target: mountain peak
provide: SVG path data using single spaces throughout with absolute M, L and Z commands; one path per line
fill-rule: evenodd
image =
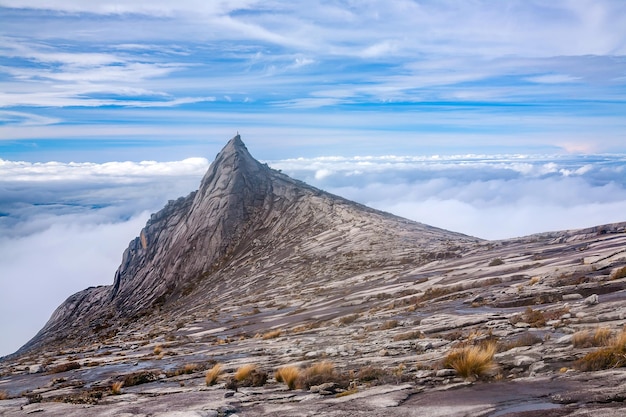
M 238 132 L 234 137 L 229 140 L 220 153 L 220 154 L 224 153 L 228 154 L 237 153 L 243 152 L 249 154 L 249 152 L 241 137 Z
M 57 338 L 80 340 L 92 337 L 102 329 L 120 329 L 118 321 L 127 322 L 162 311 L 197 309 L 228 293 L 234 299 L 255 291 L 260 291 L 280 285 L 291 285 L 293 280 L 316 279 L 316 274 L 306 271 L 310 264 L 323 265 L 321 276 L 343 277 L 356 272 L 396 264 L 396 255 L 412 259 L 419 265 L 434 256 L 450 256 L 449 242 L 454 241 L 460 247 L 475 240 L 462 235 L 438 229 L 380 212 L 327 193 L 275 171 L 251 156 L 238 133 L 221 150 L 203 178 L 197 191 L 169 203 L 152 217 L 125 251 L 112 286 L 86 290 L 71 297 L 58 309 L 45 327 L 26 347 L 41 346 Z

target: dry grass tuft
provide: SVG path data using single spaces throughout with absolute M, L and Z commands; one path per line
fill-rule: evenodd
M 388 320 L 381 325 L 379 329 L 382 330 L 389 330 L 395 328 L 399 326 L 399 322 L 396 320 Z
M 572 342 L 573 346 L 577 348 L 600 347 L 609 345 L 611 343 L 611 339 L 612 333 L 610 329 L 606 327 L 599 327 L 593 333 L 589 330 L 582 330 L 577 332 L 572 335 Z
M 338 398 L 344 397 L 347 396 L 358 393 L 359 392 L 357 387 L 354 387 L 350 389 L 336 394 L 335 397 Z
M 301 372 L 297 382 L 297 387 L 300 388 L 308 389 L 312 386 L 318 385 L 329 382 L 335 383 L 339 388 L 346 389 L 350 384 L 350 379 L 349 375 L 337 371 L 333 363 L 327 361 L 323 361 L 318 363 L 313 364 Z
M 216 364 L 210 369 L 206 372 L 205 377 L 205 381 L 207 386 L 211 386 L 216 384 L 223 371 L 223 369 L 222 365 L 218 363 L 219 364 Z
M 618 269 L 610 275 L 612 280 L 620 279 L 626 277 L 626 266 L 625 266 Z
M 5 400 L 9 398 L 9 397 L 8 393 L 4 391 L 0 391 L 0 400 Z
M 544 327 L 546 324 L 547 318 L 542 311 L 537 310 L 533 310 L 531 307 L 527 307 L 523 314 L 518 314 L 511 318 L 511 323 L 514 324 L 521 322 L 527 323 L 532 327 L 537 328 Z
M 140 371 L 133 373 L 129 374 L 124 377 L 123 385 L 127 387 L 153 382 L 158 379 L 158 371 Z
M 255 364 L 247 364 L 243 365 L 237 369 L 234 375 L 234 379 L 239 382 L 243 381 L 251 376 L 252 372 L 258 370 L 258 366 Z
M 51 374 L 65 372 L 81 368 L 81 365 L 77 362 L 72 361 L 72 362 L 63 363 L 55 366 L 50 369 L 49 369 L 47 373 Z
M 124 382 L 122 381 L 117 381 L 119 382 L 114 382 L 111 387 L 111 393 L 114 395 L 120 395 L 122 392 L 122 387 L 124 386 Z
M 342 325 L 348 325 L 352 323 L 358 319 L 360 317 L 359 314 L 351 314 L 353 315 L 344 316 L 339 319 L 339 323 Z
M 263 333 L 262 339 L 265 340 L 273 339 L 278 337 L 281 336 L 282 332 L 282 330 L 281 329 L 277 329 L 265 333 L 264 335 Z
M 592 371 L 622 367 L 626 367 L 626 330 L 623 330 L 620 334 L 610 339 L 607 346 L 593 352 L 589 353 L 575 363 L 577 368 L 583 371 Z
M 454 350 L 447 355 L 444 361 L 444 366 L 455 369 L 459 375 L 465 378 L 478 378 L 486 376 L 495 371 L 496 365 L 493 361 L 494 354 L 496 353 L 496 346 L 493 342 L 479 346 L 466 346 L 462 348 Z
M 498 266 L 504 264 L 504 261 L 500 258 L 495 258 L 487 265 L 490 266 Z
M 161 345 L 156 345 L 153 350 L 153 354 L 158 356 L 159 355 L 163 353 L 163 349 Z
M 292 390 L 296 388 L 298 379 L 299 379 L 301 373 L 300 369 L 296 366 L 290 365 L 291 366 L 286 366 L 278 369 L 275 374 L 275 378 L 277 382 L 283 382 L 287 385 L 289 390 Z
M 198 364 L 194 363 L 188 363 L 186 364 L 185 364 L 182 370 L 182 373 L 187 374 L 191 374 L 199 370 L 200 368 L 200 366 Z

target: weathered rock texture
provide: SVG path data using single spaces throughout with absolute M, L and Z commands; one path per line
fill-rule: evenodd
M 55 313 L 43 330 L 17 354 L 0 361 L 0 399 L 0 416 L 33 414 L 64 417 L 88 415 L 193 416 L 259 415 L 276 416 L 486 416 L 493 417 L 622 416 L 626 405 L 626 347 L 614 342 L 626 326 L 626 222 L 579 230 L 546 233 L 501 241 L 485 241 L 416 223 L 358 205 L 298 182 L 253 160 L 238 136 L 233 138 L 215 160 L 197 192 L 170 203 L 152 218 L 126 251 L 112 286 L 88 289 L 69 298 Z M 495 344 L 497 349 L 489 372 L 464 378 L 443 359 L 457 348 Z M 277 369 L 288 364 L 302 369 L 324 361 L 332 363 L 336 372 L 307 384 L 301 381 L 293 391 L 272 377 Z M 240 365 L 258 364 L 256 377 L 238 384 L 233 377 Z M 221 363 L 225 373 L 216 385 L 206 386 L 203 371 Z M 608 345 L 614 347 L 614 362 L 601 365 Z M 597 362 L 584 360 L 589 353 Z
M 95 336 L 110 336 L 124 324 L 139 317 L 152 315 L 162 309 L 186 312 L 208 303 L 228 302 L 268 288 L 291 287 L 294 282 L 317 281 L 331 276 L 339 284 L 346 276 L 378 266 L 423 263 L 434 258 L 460 257 L 461 250 L 478 239 L 416 223 L 365 207 L 304 184 L 258 162 L 249 153 L 240 137 L 236 135 L 220 152 L 202 180 L 199 190 L 175 201 L 170 201 L 165 208 L 153 215 L 138 237 L 134 239 L 124 253 L 122 263 L 115 275 L 114 286 L 90 288 L 72 296 L 56 310 L 42 331 L 19 351 L 24 352 L 60 342 L 66 347 L 74 342 L 81 344 Z M 290 290 L 282 296 L 289 297 Z

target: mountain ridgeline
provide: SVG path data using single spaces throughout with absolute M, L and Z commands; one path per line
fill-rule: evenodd
M 265 291 L 284 288 L 283 297 L 293 296 L 300 281 L 337 282 L 375 268 L 392 268 L 396 265 L 421 264 L 437 259 L 456 257 L 479 239 L 428 226 L 374 210 L 320 190 L 287 176 L 255 160 L 237 134 L 219 153 L 202 180 L 198 190 L 169 203 L 160 211 L 152 215 L 146 225 L 125 251 L 112 285 L 87 289 L 71 296 L 57 309 L 43 329 L 17 353 L 61 343 L 65 346 L 106 338 L 138 323 L 158 320 L 166 314 L 183 319 L 191 311 L 198 311 L 234 299 L 262 297 Z

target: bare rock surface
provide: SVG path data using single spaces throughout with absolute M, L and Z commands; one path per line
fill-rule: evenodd
M 172 202 L 154 216 L 127 249 L 111 286 L 88 289 L 72 296 L 57 309 L 41 332 L 19 351 L 0 362 L 0 416 L 40 415 L 51 416 L 356 416 L 624 416 L 626 393 L 626 359 L 604 367 L 590 366 L 589 354 L 598 356 L 619 338 L 626 324 L 626 222 L 587 229 L 547 233 L 501 241 L 486 241 L 423 225 L 358 205 L 296 181 L 254 160 L 237 135 L 219 153 L 196 193 Z M 450 365 L 450 358 L 463 347 L 496 346 L 489 371 L 464 376 Z M 274 372 L 288 364 L 298 369 L 300 380 L 292 390 Z M 207 385 L 204 374 L 218 363 L 224 370 L 215 385 Z M 303 376 L 312 365 L 324 364 L 333 370 L 317 378 Z M 235 372 L 245 364 L 257 365 L 253 375 L 238 381 Z

